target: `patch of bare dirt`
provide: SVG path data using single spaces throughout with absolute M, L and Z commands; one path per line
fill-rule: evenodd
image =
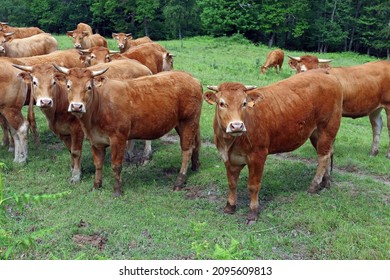
M 99 234 L 87 235 L 79 234 L 77 234 L 73 236 L 73 241 L 74 243 L 80 245 L 78 246 L 83 246 L 87 244 L 91 244 L 92 246 L 96 247 L 100 250 L 103 250 L 108 240 L 107 238 Z

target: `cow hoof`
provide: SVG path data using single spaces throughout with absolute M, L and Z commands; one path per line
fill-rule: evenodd
M 181 190 L 183 188 L 185 181 L 186 176 L 182 174 L 178 174 L 180 175 L 178 176 L 174 185 L 174 186 L 173 190 L 176 191 Z
M 378 150 L 373 150 L 375 151 L 371 151 L 369 155 L 373 157 L 377 156 L 379 152 Z
M 97 183 L 95 182 L 92 188 L 92 190 L 97 190 L 101 188 L 102 188 L 102 183 L 100 182 Z
M 142 158 L 141 161 L 140 165 L 143 166 L 145 166 L 149 164 L 150 160 L 149 158 Z
M 253 225 L 256 221 L 258 217 L 258 211 L 252 210 L 250 210 L 247 217 L 246 222 L 247 225 Z
M 312 185 L 308 188 L 307 192 L 310 194 L 316 194 L 320 191 L 320 187 L 317 185 Z
M 236 205 L 231 205 L 229 204 L 231 203 L 227 202 L 225 207 L 224 209 L 224 213 L 227 214 L 234 214 L 236 210 Z
M 123 193 L 122 191 L 114 191 L 113 193 L 113 197 L 116 198 L 121 197 Z
M 191 170 L 195 172 L 199 170 L 200 164 L 199 160 L 198 163 L 197 161 L 194 165 L 194 162 L 191 166 Z

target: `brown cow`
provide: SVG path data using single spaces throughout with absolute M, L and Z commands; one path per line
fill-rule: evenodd
M 218 86 L 208 88 L 217 92 L 204 92 L 204 99 L 209 103 L 217 106 L 213 123 L 215 144 L 225 164 L 230 192 L 224 212 L 231 214 L 235 213 L 237 202 L 237 184 L 240 172 L 246 164 L 249 170 L 248 187 L 250 198 L 249 213 L 247 219 L 249 225 L 257 219 L 259 209 L 258 196 L 265 162 L 268 154 L 287 152 L 297 149 L 309 138 L 317 151 L 318 159 L 318 166 L 316 174 L 308 189 L 308 193 L 316 193 L 322 188 L 330 186 L 330 163 L 333 150 L 332 146 L 341 122 L 342 92 L 340 84 L 334 76 L 314 71 L 297 75 L 262 88 L 250 90 L 254 87 L 247 87 L 239 83 L 224 83 Z
M 283 64 L 284 58 L 284 52 L 280 49 L 276 50 L 269 52 L 269 54 L 268 54 L 265 62 L 261 68 L 261 73 L 264 74 L 265 74 L 266 70 L 271 67 L 274 67 L 276 72 L 280 72 Z
M 182 165 L 175 184 L 175 189 L 180 189 L 184 184 L 190 157 L 192 161 L 192 169 L 196 170 L 199 166 L 199 159 L 200 137 L 199 123 L 202 101 L 202 88 L 200 82 L 185 72 L 170 71 L 131 80 L 122 80 L 106 79 L 97 77 L 105 72 L 105 70 L 98 71 L 76 68 L 69 69 L 57 66 L 56 68 L 65 75 L 68 89 L 69 111 L 78 116 L 85 134 L 91 145 L 96 170 L 93 188 L 98 188 L 102 186 L 102 170 L 106 147 L 111 146 L 111 164 L 114 174 L 114 196 L 122 195 L 122 188 L 121 171 L 126 141 L 133 139 L 146 139 L 150 140 L 158 138 L 175 128 L 179 135 L 182 154 Z
M 81 160 L 82 144 L 84 136 L 79 122 L 76 117 L 68 112 L 69 103 L 67 97 L 67 93 L 65 85 L 57 82 L 55 77 L 58 73 L 51 63 L 45 63 L 32 66 L 12 65 L 15 67 L 26 72 L 19 74 L 27 83 L 32 85 L 32 93 L 36 102 L 36 106 L 40 107 L 48 121 L 49 128 L 64 142 L 70 153 L 71 157 L 71 172 L 72 170 L 71 182 L 79 182 L 81 174 Z M 117 77 L 123 79 L 134 78 L 152 74 L 148 68 L 136 61 L 129 59 L 121 63 L 115 62 L 105 64 L 110 68 L 106 73 L 106 77 Z M 104 68 L 100 65 L 89 68 L 92 71 L 98 71 Z
M 91 26 L 90 26 L 87 24 L 83 23 L 79 23 L 77 26 L 76 30 L 78 30 L 82 32 L 82 31 L 86 31 L 89 35 L 92 35 L 93 33 Z
M 25 38 L 42 33 L 44 33 L 45 32 L 37 27 L 13 27 L 4 22 L 0 22 L 0 31 L 2 31 L 5 33 L 13 33 L 13 38 L 17 39 L 24 38 Z
M 147 43 L 152 43 L 153 41 L 147 36 L 140 38 L 134 40 L 131 34 L 132 33 L 112 33 L 112 37 L 113 39 L 118 41 L 118 48 L 122 54 L 132 47 Z
M 87 67 L 98 64 L 110 62 L 112 60 L 111 57 L 114 54 L 118 54 L 118 51 L 113 51 L 108 49 L 108 48 L 100 46 L 96 46 L 88 49 L 80 50 L 80 61 Z M 125 59 L 125 57 L 118 57 L 121 59 Z
M 14 162 L 23 163 L 27 161 L 27 133 L 29 125 L 27 121 L 22 114 L 21 110 L 26 101 L 26 99 L 28 88 L 24 82 L 18 77 L 20 70 L 14 68 L 11 63 L 2 61 L 4 62 L 0 62 L 0 113 L 5 119 L 9 130 L 13 138 L 15 147 Z
M 133 47 L 126 52 L 121 55 L 131 59 L 137 60 L 148 67 L 152 72 L 154 74 L 164 71 L 168 71 L 173 70 L 173 57 L 174 55 L 168 52 L 160 45 L 156 43 L 148 43 Z
M 330 69 L 330 65 L 329 63 L 333 60 L 329 59 L 319 59 L 318 57 L 311 55 L 306 55 L 299 57 L 293 57 L 289 55 L 288 56 L 290 59 L 288 63 L 290 67 L 290 68 L 295 69 L 297 73 L 304 72 L 313 69 L 323 68 L 326 69 Z
M 13 63 L 21 65 L 33 65 L 41 63 L 53 62 L 66 67 L 80 67 L 79 55 L 77 50 L 68 50 L 64 51 L 57 51 L 47 55 L 31 57 L 15 58 L 0 58 L 0 113 L 6 120 L 3 130 L 3 137 L 6 132 L 9 129 L 13 137 L 17 137 L 15 144 L 15 162 L 25 162 L 27 158 L 27 130 L 29 122 L 35 140 L 38 144 L 39 138 L 36 127 L 32 106 L 29 106 L 28 119 L 28 123 L 21 112 L 22 106 L 30 104 L 30 86 L 26 87 L 26 84 L 17 76 L 21 71 L 12 67 Z M 11 145 L 9 150 L 12 150 Z
M 383 124 L 382 119 L 381 112 L 384 107 L 387 115 L 387 126 L 390 139 L 390 61 L 375 61 L 356 66 L 344 67 L 336 67 L 329 70 L 329 73 L 336 76 L 340 82 L 343 88 L 343 116 L 353 118 L 369 116 L 372 128 L 373 136 L 373 140 L 371 148 L 370 155 L 374 156 L 378 154 L 378 149 L 380 136 Z M 389 142 L 386 157 L 390 159 L 390 140 Z
M 71 31 L 67 31 L 67 36 L 73 39 L 74 47 L 74 48 L 79 49 L 88 49 L 94 46 L 100 46 L 107 47 L 107 43 L 106 39 L 102 36 L 98 34 L 94 34 L 90 35 L 88 31 L 82 31 L 75 29 L 77 30 Z
M 43 33 L 20 39 L 12 39 L 12 33 L 5 33 L 0 31 L 0 41 L 3 41 L 2 38 L 6 38 L 5 42 L 1 44 L 0 49 L 0 55 L 10 57 L 26 57 L 40 55 L 48 54 L 57 50 L 58 50 L 58 42 L 54 37 L 47 33 Z

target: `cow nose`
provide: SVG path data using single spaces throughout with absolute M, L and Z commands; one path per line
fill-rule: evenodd
M 74 47 L 77 49 L 81 49 L 81 44 L 74 44 Z
M 233 121 L 235 122 L 230 122 L 227 129 L 227 133 L 241 133 L 246 131 L 245 124 L 241 121 Z
M 121 49 L 125 48 L 124 47 L 124 44 L 118 44 L 118 48 Z
M 85 112 L 84 107 L 82 103 L 71 103 L 70 106 L 70 111 L 73 112 Z
M 43 98 L 45 99 L 41 99 L 40 102 L 41 107 L 52 107 L 53 101 L 52 103 L 52 99 L 48 98 Z

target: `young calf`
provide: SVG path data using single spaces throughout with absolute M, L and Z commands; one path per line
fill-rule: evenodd
M 310 194 L 330 185 L 330 161 L 333 150 L 332 145 L 340 125 L 342 108 L 342 93 L 340 85 L 335 77 L 314 71 L 316 73 L 303 73 L 262 88 L 256 89 L 244 86 L 240 83 L 224 83 L 218 86 L 208 86 L 213 92 L 204 92 L 204 99 L 209 103 L 216 106 L 213 124 L 215 144 L 225 164 L 230 192 L 224 212 L 231 214 L 235 212 L 237 203 L 237 184 L 240 172 L 246 164 L 249 170 L 248 187 L 250 198 L 250 203 L 247 223 L 251 225 L 257 218 L 259 209 L 258 196 L 265 162 L 268 154 L 287 152 L 297 149 L 309 138 L 317 151 L 318 157 L 318 166 L 316 174 L 308 190 Z

